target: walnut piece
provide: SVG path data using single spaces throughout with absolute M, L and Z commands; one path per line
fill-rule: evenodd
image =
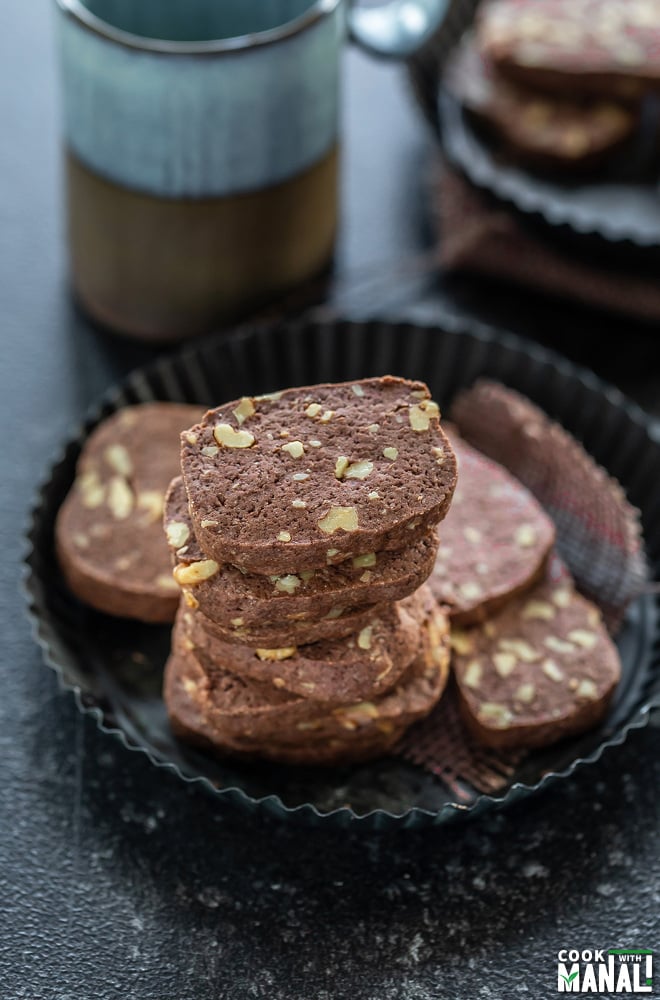
M 515 668 L 518 661 L 515 655 L 509 652 L 496 652 L 493 656 L 493 661 L 495 669 L 499 676 L 505 678 L 510 675 Z
M 133 465 L 128 450 L 121 444 L 111 444 L 105 448 L 104 455 L 105 460 L 114 472 L 125 478 L 129 478 L 133 472 Z
M 236 430 L 230 425 L 226 423 L 220 423 L 214 426 L 213 435 L 219 446 L 241 449 L 250 447 L 255 444 L 255 439 L 253 435 L 247 431 L 241 430 Z
M 357 644 L 360 649 L 367 650 L 371 648 L 372 640 L 373 626 L 367 626 L 358 633 Z
M 473 641 L 466 631 L 456 628 L 452 628 L 450 636 L 450 645 L 458 654 L 463 655 L 469 654 L 473 648 Z
M 247 397 L 242 397 L 237 407 L 232 411 L 239 425 L 242 425 L 246 419 L 253 415 L 256 411 L 253 398 Z
M 259 659 L 263 661 L 280 661 L 291 657 L 295 655 L 297 651 L 297 646 L 291 646 L 276 649 L 256 648 L 255 652 Z
M 134 496 L 132 491 L 126 480 L 119 476 L 113 476 L 109 482 L 108 489 L 107 503 L 114 518 L 118 520 L 124 520 L 128 518 L 132 512 L 134 507 Z
M 190 534 L 188 526 L 183 522 L 172 521 L 167 524 L 166 529 L 166 534 L 169 545 L 174 549 L 178 549 L 184 545 L 188 539 Z
M 517 529 L 514 536 L 517 545 L 524 548 L 533 546 L 535 544 L 537 537 L 537 532 L 533 525 L 527 524 L 521 524 Z
M 156 522 L 162 519 L 164 507 L 164 496 L 160 491 L 154 490 L 144 490 L 137 495 L 137 508 L 145 511 L 147 515 L 145 519 L 149 522 Z
M 363 480 L 372 472 L 374 467 L 372 462 L 364 460 L 352 463 L 347 467 L 344 473 L 344 479 L 354 479 Z
M 425 399 L 418 404 L 412 405 L 409 409 L 409 420 L 411 428 L 417 432 L 423 432 L 429 430 L 431 419 L 439 417 L 439 407 L 434 401 Z
M 219 564 L 213 560 L 208 559 L 192 563 L 186 566 L 176 566 L 173 572 L 174 577 L 180 586 L 193 586 L 213 577 L 220 569 Z
M 483 672 L 481 664 L 478 660 L 472 660 L 467 664 L 462 678 L 465 685 L 474 690 L 478 690 L 481 683 Z
M 376 565 L 377 559 L 376 553 L 369 553 L 357 556 L 352 559 L 352 564 L 354 568 L 364 568 Z
M 530 619 L 551 620 L 556 616 L 555 608 L 549 602 L 534 600 L 529 600 L 525 605 L 520 616 L 524 619 Z
M 304 452 L 304 446 L 302 442 L 295 440 L 282 445 L 281 450 L 287 452 L 292 458 L 299 458 L 303 456 Z
M 295 591 L 302 583 L 301 578 L 294 574 L 287 574 L 287 575 L 276 577 L 274 579 L 275 589 L 278 591 L 289 594 L 293 594 Z
M 356 508 L 352 506 L 335 506 L 330 508 L 327 514 L 318 521 L 318 526 L 321 531 L 326 534 L 332 534 L 339 530 L 347 532 L 352 532 L 358 530 L 358 512 Z

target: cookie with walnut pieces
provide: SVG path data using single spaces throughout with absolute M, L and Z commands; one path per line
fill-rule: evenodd
M 55 531 L 57 555 L 66 582 L 79 599 L 104 613 L 151 622 L 170 622 L 174 619 L 181 591 L 172 576 L 171 558 L 163 535 L 162 524 L 165 491 L 179 468 L 180 431 L 204 414 L 200 407 L 167 403 L 151 403 L 123 409 L 102 422 L 89 437 L 78 460 L 75 481 L 58 514 Z
M 587 170 L 602 162 L 631 137 L 638 123 L 639 115 L 635 108 L 609 99 L 590 98 L 581 100 L 571 97 L 547 94 L 507 79 L 486 59 L 480 54 L 472 37 L 466 37 L 452 54 L 445 71 L 444 82 L 447 88 L 470 114 L 517 160 L 537 167 L 568 171 Z
M 290 637 L 287 646 L 254 648 L 224 642 L 210 630 L 208 619 L 183 605 L 178 612 L 175 628 L 176 633 L 187 640 L 202 663 L 217 663 L 232 673 L 272 684 L 276 687 L 316 701 L 340 704 L 348 701 L 370 699 L 393 687 L 420 650 L 419 597 L 414 595 L 399 603 L 373 608 L 360 630 L 339 639 L 322 640 L 296 646 Z
M 541 747 L 592 728 L 603 719 L 620 676 L 621 667 L 617 650 L 602 623 L 599 609 L 576 592 L 566 571 L 553 558 L 545 578 L 527 594 L 514 600 L 498 615 L 479 627 L 463 630 L 452 630 L 453 668 L 458 687 L 462 714 L 467 726 L 480 741 L 494 748 Z
M 594 94 L 608 98 L 637 99 L 650 89 L 657 90 L 660 85 L 660 7 L 655 0 L 507 0 L 496 0 L 482 5 L 477 24 L 479 50 L 504 74 L 524 84 L 557 93 L 566 93 L 572 96 Z
M 198 546 L 188 511 L 188 499 L 180 476 L 173 481 L 166 497 L 164 523 L 166 535 L 175 561 L 174 575 L 181 586 L 188 606 L 199 609 L 208 621 L 210 630 L 226 641 L 256 646 L 297 644 L 347 635 L 363 627 L 374 606 L 402 599 L 417 589 L 432 573 L 437 547 L 437 537 L 433 529 L 408 550 L 360 554 L 337 565 L 270 576 L 247 573 L 233 566 L 209 561 Z
M 354 382 L 297 388 L 258 397 L 246 397 L 208 412 L 202 422 L 182 434 L 182 471 L 196 540 L 206 556 L 220 564 L 228 562 L 249 572 L 274 575 L 319 568 L 365 553 L 410 548 L 447 514 L 455 483 L 455 458 L 439 422 L 439 411 L 425 384 L 387 376 Z
M 338 765 L 381 756 L 393 747 L 411 724 L 429 714 L 444 693 L 449 673 L 449 630 L 447 617 L 434 603 L 427 592 L 423 599 L 420 652 L 393 688 L 379 697 L 335 706 L 300 697 L 266 683 L 232 674 L 213 664 L 203 663 L 194 650 L 182 642 L 180 634 L 176 635 L 173 650 L 165 669 L 164 697 L 173 731 L 181 740 L 198 745 L 215 754 L 267 759 L 294 764 Z
M 450 510 L 443 523 L 435 567 L 429 583 L 436 598 L 448 607 L 453 624 L 468 624 L 485 620 L 513 597 L 531 587 L 542 575 L 555 541 L 554 524 L 531 493 L 503 467 L 487 458 L 460 438 L 452 426 L 445 429 L 457 458 L 458 482 Z

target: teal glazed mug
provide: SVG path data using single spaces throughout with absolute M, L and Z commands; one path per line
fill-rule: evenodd
M 394 0 L 381 6 L 361 7 L 339 0 L 56 0 L 63 93 L 68 228 L 72 282 L 78 299 L 95 320 L 118 331 L 144 339 L 172 340 L 207 332 L 321 274 L 331 261 L 337 221 L 339 54 L 347 33 L 375 54 L 406 57 L 432 35 L 444 17 L 446 0 Z

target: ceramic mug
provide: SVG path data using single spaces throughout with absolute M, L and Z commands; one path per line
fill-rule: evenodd
M 339 52 L 347 33 L 375 53 L 406 57 L 434 32 L 444 15 L 446 0 L 396 0 L 380 7 L 358 7 L 342 0 L 57 0 L 59 44 L 62 70 L 69 244 L 73 285 L 82 304 L 94 318 L 116 330 L 147 339 L 175 339 L 207 331 L 319 274 L 331 261 L 337 218 Z

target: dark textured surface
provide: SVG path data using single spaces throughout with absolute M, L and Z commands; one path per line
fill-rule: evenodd
M 0 10 L 0 120 L 4 133 L 0 156 L 0 286 L 4 356 L 0 368 L 3 423 L 2 473 L 3 557 L 0 563 L 3 641 L 0 711 L 0 994 L 4 1000 L 197 1000 L 250 997 L 378 1000 L 525 996 L 539 1000 L 555 995 L 557 947 L 657 946 L 660 929 L 660 731 L 633 733 L 626 746 L 542 798 L 471 826 L 386 839 L 293 830 L 233 814 L 106 738 L 61 694 L 31 640 L 18 593 L 20 534 L 28 498 L 54 450 L 99 391 L 149 352 L 96 334 L 76 315 L 67 297 L 58 214 L 57 132 L 49 13 L 43 4 L 5 4 Z M 398 72 L 353 55 L 347 61 L 346 85 L 348 166 L 344 197 L 346 220 L 342 257 L 354 278 L 343 299 L 356 313 L 398 309 L 420 289 L 415 269 L 377 280 L 372 263 L 421 249 L 417 188 L 428 148 L 423 129 L 404 105 Z M 531 317 L 527 297 L 485 285 L 477 298 L 468 283 L 455 283 L 453 302 L 554 341 L 657 407 L 657 343 L 642 330 L 575 309 L 569 317 L 544 307 Z M 433 316 L 436 298 L 414 306 L 415 315 Z

